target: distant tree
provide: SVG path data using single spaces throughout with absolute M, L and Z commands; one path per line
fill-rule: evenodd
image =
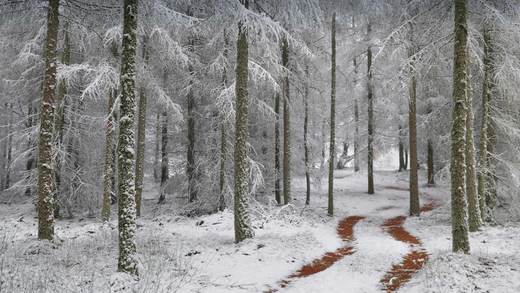
M 334 12 L 332 16 L 331 27 L 331 92 L 330 125 L 330 138 L 329 161 L 328 188 L 328 215 L 333 217 L 334 211 L 334 201 L 333 197 L 334 179 L 334 160 L 336 152 L 335 151 L 335 118 L 336 112 L 335 108 L 336 98 L 336 15 Z

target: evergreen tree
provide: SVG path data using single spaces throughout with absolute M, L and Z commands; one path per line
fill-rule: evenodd
M 249 174 L 248 149 L 247 145 L 248 137 L 248 105 L 249 101 L 248 92 L 248 51 L 247 28 L 241 20 L 238 25 L 237 50 L 236 73 L 235 91 L 236 95 L 236 105 L 235 138 L 234 161 L 235 178 L 234 187 L 235 191 L 234 200 L 234 219 L 235 241 L 237 243 L 254 236 L 254 232 L 251 226 L 251 221 L 249 215 Z M 249 7 L 249 0 L 240 0 L 240 2 L 247 10 Z
M 331 39 L 331 96 L 330 129 L 330 138 L 329 161 L 328 188 L 328 215 L 333 217 L 334 209 L 333 197 L 334 179 L 334 170 L 335 148 L 335 122 L 336 84 L 336 15 L 334 12 L 332 16 Z
M 468 235 L 467 209 L 465 178 L 466 164 L 465 156 L 466 146 L 466 112 L 468 59 L 466 54 L 467 50 L 467 0 L 455 0 L 454 35 L 455 33 L 454 54 L 453 79 L 453 111 L 452 115 L 453 123 L 451 133 L 451 163 L 450 170 L 451 180 L 452 248 L 454 252 L 460 252 L 469 253 L 470 249 Z
M 409 95 L 409 135 L 410 157 L 410 208 L 409 213 L 413 216 L 418 216 L 420 213 L 420 208 L 418 184 L 418 173 L 417 166 L 418 168 L 417 153 L 417 136 L 416 113 L 417 96 L 416 91 L 417 84 L 416 80 L 415 59 L 415 52 L 412 47 L 409 54 L 410 62 L 410 72 Z
M 136 61 L 137 34 L 138 0 L 124 0 L 123 9 L 124 16 L 123 27 L 122 57 L 121 62 L 121 93 L 118 150 L 118 200 L 119 208 L 118 213 L 119 235 L 119 248 L 118 271 L 136 275 L 138 274 L 135 236 L 136 231 L 135 174 L 135 144 L 134 129 L 135 121 Z
M 53 149 L 53 145 L 52 141 L 53 137 L 54 117 L 56 80 L 56 70 L 57 66 L 56 53 L 56 49 L 59 25 L 59 0 L 49 0 L 47 16 L 47 32 L 45 46 L 45 68 L 43 86 L 43 94 L 40 113 L 40 126 L 38 146 L 38 180 L 37 184 L 38 196 L 38 238 L 50 240 L 54 238 L 54 204 L 53 192 L 55 191 L 53 180 L 53 164 L 52 159 Z
M 368 109 L 368 135 L 367 158 L 367 164 L 368 194 L 374 194 L 375 191 L 374 188 L 373 159 L 374 155 L 373 145 L 374 135 L 374 120 L 373 97 L 373 90 L 372 53 L 372 49 L 369 43 L 367 50 L 367 87 Z M 367 36 L 368 42 L 370 42 L 371 28 L 371 24 L 369 21 L 367 24 Z
M 289 76 L 289 49 L 286 37 L 284 37 L 282 41 L 282 65 L 284 69 L 282 85 L 283 118 L 283 194 L 284 204 L 288 204 L 291 200 L 291 195 L 290 191 L 291 185 L 290 171 L 291 166 L 290 133 L 290 99 Z

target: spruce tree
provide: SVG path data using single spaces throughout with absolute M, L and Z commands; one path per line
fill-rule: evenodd
M 118 200 L 119 248 L 118 271 L 136 275 L 138 274 L 135 235 L 136 231 L 135 174 L 135 142 L 134 131 L 135 121 L 136 61 L 137 34 L 138 0 L 124 0 L 123 9 L 123 35 L 122 48 L 121 71 L 120 79 L 121 85 L 120 117 L 119 128 L 118 151 Z
M 40 114 L 40 127 L 38 145 L 38 177 L 37 181 L 38 203 L 38 238 L 50 240 L 54 239 L 54 206 L 55 202 L 53 196 L 54 190 L 52 153 L 53 155 L 53 139 L 55 96 L 57 66 L 56 53 L 56 49 L 59 25 L 59 0 L 49 0 L 47 16 L 47 31 L 45 45 L 45 62 L 43 84 L 43 93 Z
M 330 138 L 329 161 L 328 188 L 328 215 L 333 217 L 334 211 L 333 191 L 334 185 L 334 170 L 335 148 L 335 122 L 336 84 L 336 15 L 334 12 L 332 16 L 331 41 L 331 101 L 330 124 Z
M 460 252 L 469 253 L 470 249 L 468 235 L 467 209 L 465 178 L 466 164 L 465 156 L 466 146 L 466 112 L 468 59 L 466 54 L 467 50 L 467 0 L 455 0 L 454 34 L 455 38 L 454 47 L 453 86 L 453 105 L 451 139 L 451 163 L 450 167 L 451 183 L 452 248 L 453 252 Z
M 290 186 L 291 182 L 290 174 L 291 162 L 290 135 L 290 99 L 289 76 L 288 72 L 289 70 L 289 49 L 287 39 L 285 36 L 282 41 L 282 65 L 284 69 L 282 85 L 283 120 L 283 198 L 284 204 L 288 204 L 291 200 Z
M 241 20 L 238 25 L 237 50 L 235 91 L 236 95 L 236 101 L 235 138 L 234 161 L 234 172 L 235 170 L 234 187 L 235 192 L 234 199 L 234 220 L 235 242 L 240 242 L 255 235 L 251 225 L 251 220 L 249 216 L 249 166 L 247 150 L 248 132 L 248 105 L 249 101 L 248 92 L 248 50 L 247 29 Z M 249 5 L 249 0 L 240 0 L 240 2 L 247 10 Z

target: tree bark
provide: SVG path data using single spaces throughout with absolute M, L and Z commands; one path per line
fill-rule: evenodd
M 161 174 L 160 187 L 161 193 L 158 202 L 159 204 L 164 203 L 165 199 L 165 190 L 167 182 L 169 178 L 169 170 L 168 147 L 168 115 L 166 111 L 163 111 L 162 114 L 163 119 L 162 123 L 161 132 Z
M 430 187 L 435 185 L 435 181 L 434 160 L 434 152 L 433 143 L 431 139 L 428 139 L 427 146 L 427 183 Z
M 468 223 L 469 231 L 472 232 L 479 230 L 481 223 L 481 217 L 477 189 L 476 161 L 475 156 L 475 148 L 473 134 L 474 115 L 473 113 L 471 89 L 471 79 L 469 73 L 469 67 L 468 69 L 467 82 L 466 109 L 466 148 L 465 152 L 466 158 L 466 193 L 468 204 Z
M 308 102 L 309 98 L 309 78 L 310 80 L 309 72 L 309 68 L 308 61 L 306 61 L 305 68 L 305 78 L 306 76 L 305 85 L 305 89 L 303 97 L 304 101 L 304 124 L 303 128 L 304 132 L 303 136 L 304 142 L 304 152 L 306 187 L 306 199 L 305 204 L 310 205 L 311 182 L 310 181 L 310 166 L 309 155 L 308 134 L 309 112 Z
M 404 149 L 403 136 L 403 132 L 401 124 L 399 123 L 398 129 L 399 143 L 398 141 L 399 160 L 399 169 L 398 171 L 400 172 L 405 170 L 404 157 Z
M 280 177 L 281 173 L 280 170 L 281 166 L 280 161 L 280 94 L 276 92 L 275 99 L 275 130 L 275 170 L 275 186 L 274 184 L 275 198 L 278 205 L 282 203 L 281 195 L 280 182 Z
M 108 101 L 107 114 L 105 128 L 105 155 L 103 183 L 103 202 L 101 214 L 102 220 L 104 222 L 108 222 L 110 219 L 111 207 L 112 188 L 114 176 L 113 164 L 114 134 L 114 116 L 113 112 L 114 108 L 114 99 L 115 93 L 113 90 L 108 97 Z
M 282 65 L 284 69 L 282 87 L 283 116 L 283 194 L 284 204 L 288 204 L 291 200 L 291 194 L 290 190 L 291 186 L 291 177 L 290 172 L 291 164 L 290 133 L 290 99 L 289 76 L 289 49 L 287 39 L 284 37 L 282 41 Z
M 469 253 L 470 249 L 468 235 L 467 209 L 467 203 L 465 193 L 465 166 L 466 162 L 465 158 L 466 142 L 466 112 L 467 78 L 468 62 L 466 53 L 467 47 L 467 0 L 455 0 L 454 36 L 455 34 L 454 51 L 453 82 L 453 112 L 452 116 L 453 122 L 451 133 L 451 163 L 450 167 L 451 181 L 452 246 L 453 252 L 460 252 Z
M 118 190 L 119 196 L 118 200 L 119 208 L 118 212 L 119 234 L 119 250 L 118 271 L 136 275 L 138 274 L 135 235 L 136 231 L 135 174 L 135 140 L 134 131 L 135 119 L 136 61 L 138 4 L 138 0 L 124 0 L 123 8 L 124 14 L 121 68 L 121 92 L 118 155 L 118 181 Z
M 226 207 L 224 191 L 225 181 L 225 174 L 227 151 L 226 132 L 226 128 L 225 119 L 223 113 L 220 113 L 219 121 L 220 127 L 220 159 L 219 182 L 219 197 L 217 210 L 223 211 Z M 228 60 L 228 50 L 229 44 L 228 35 L 225 29 L 223 35 L 224 40 L 224 44 L 223 55 L 226 61 Z M 222 84 L 224 89 L 226 89 L 228 81 L 227 74 L 227 70 L 225 66 L 222 75 Z
M 235 84 L 236 102 L 235 140 L 234 159 L 234 169 L 235 173 L 234 184 L 235 193 L 234 200 L 234 219 L 235 241 L 237 243 L 254 236 L 254 232 L 252 228 L 249 213 L 249 165 L 247 151 L 248 129 L 248 105 L 249 101 L 248 92 L 248 48 L 247 31 L 242 22 L 239 22 L 238 26 L 237 49 L 236 72 L 236 80 Z M 249 0 L 240 0 L 240 2 L 248 10 Z
M 355 127 L 354 148 L 354 170 L 355 172 L 359 172 L 360 168 L 359 149 L 359 143 L 360 139 L 359 134 L 359 111 L 358 100 L 356 96 L 354 99 L 354 115 Z M 358 87 L 357 86 L 357 63 L 356 58 L 353 59 L 354 71 L 354 88 Z
M 482 97 L 482 114 L 480 134 L 479 154 L 478 185 L 479 205 L 481 212 L 481 216 L 484 221 L 488 221 L 490 218 L 490 212 L 487 206 L 487 198 L 489 197 L 488 182 L 490 181 L 489 166 L 489 158 L 488 149 L 489 139 L 488 135 L 491 122 L 490 115 L 490 102 L 492 98 L 494 82 L 493 84 L 494 67 L 493 60 L 494 49 L 488 25 L 484 24 L 483 34 L 484 36 L 484 75 Z
M 188 180 L 188 189 L 189 203 L 194 202 L 197 198 L 196 165 L 195 156 L 195 118 L 196 106 L 194 94 L 192 88 L 193 84 L 193 80 L 195 73 L 191 64 L 189 67 L 189 74 L 190 76 L 188 93 L 186 98 L 187 102 L 187 118 L 187 159 L 186 172 Z M 194 40 L 190 40 L 190 49 L 192 52 L 195 44 Z
M 334 187 L 334 170 L 335 148 L 335 111 L 336 89 L 336 15 L 334 12 L 332 16 L 331 41 L 331 86 L 330 131 L 329 158 L 328 191 L 328 215 L 333 217 L 334 211 L 333 189 Z
M 136 189 L 135 199 L 136 201 L 136 215 L 138 218 L 141 214 L 142 191 L 143 189 L 144 163 L 146 138 L 145 140 L 146 130 L 146 122 L 147 100 L 146 91 L 144 86 L 141 86 L 139 93 L 138 115 L 137 138 L 136 165 L 135 171 Z M 147 45 L 148 40 L 146 34 L 143 38 L 143 59 L 145 66 L 148 64 L 149 56 Z
M 56 48 L 59 24 L 59 0 L 49 0 L 47 20 L 47 33 L 45 45 L 45 66 L 43 90 L 43 96 L 41 104 L 40 119 L 40 128 L 38 146 L 38 180 L 37 184 L 38 190 L 38 238 L 52 240 L 54 236 L 54 199 L 53 194 L 54 190 L 53 177 L 53 167 L 52 158 L 53 146 L 52 142 L 53 134 L 55 100 L 56 78 Z
M 367 51 L 367 86 L 368 108 L 368 131 L 367 164 L 368 194 L 374 194 L 374 186 L 373 163 L 373 157 L 374 153 L 373 149 L 374 129 L 373 97 L 373 91 L 372 68 L 372 51 L 369 43 Z M 371 25 L 369 22 L 367 25 L 367 38 L 370 43 L 370 39 L 371 29 Z
M 419 190 L 418 185 L 418 173 L 417 166 L 418 168 L 417 155 L 417 137 L 416 114 L 416 78 L 414 50 L 412 48 L 409 55 L 411 59 L 410 64 L 410 72 L 409 97 L 409 136 L 410 158 L 410 215 L 419 217 L 420 213 Z

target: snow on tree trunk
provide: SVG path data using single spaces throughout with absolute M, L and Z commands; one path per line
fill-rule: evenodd
M 121 70 L 121 92 L 119 134 L 118 147 L 118 195 L 118 199 L 119 208 L 118 212 L 119 234 L 119 248 L 118 271 L 138 275 L 135 235 L 136 231 L 135 175 L 135 139 L 134 135 L 135 113 L 135 98 L 136 62 L 137 32 L 138 0 L 125 0 L 123 5 L 124 15 Z
M 303 128 L 304 132 L 303 136 L 304 144 L 304 161 L 305 167 L 306 189 L 306 199 L 305 204 L 308 205 L 310 204 L 310 194 L 311 190 L 310 173 L 309 150 L 308 134 L 309 112 L 308 99 L 309 101 L 309 78 L 310 80 L 309 72 L 309 68 L 308 61 L 306 61 L 305 66 L 305 86 L 303 98 L 304 100 L 304 123 Z
M 417 144 L 417 136 L 416 113 L 416 105 L 417 101 L 416 94 L 416 78 L 414 49 L 410 49 L 409 56 L 411 58 L 410 63 L 410 71 L 409 94 L 409 137 L 410 159 L 410 183 L 410 208 L 409 213 L 413 216 L 418 216 L 420 213 L 419 190 L 418 185 L 418 177 Z
M 52 161 L 53 145 L 52 141 L 53 137 L 54 117 L 57 61 L 56 58 L 56 48 L 59 24 L 58 10 L 59 8 L 59 0 L 49 0 L 47 20 L 47 33 L 45 45 L 45 68 L 43 86 L 43 95 L 41 104 L 39 137 L 38 146 L 38 178 L 37 182 L 38 198 L 38 238 L 52 240 L 54 236 L 54 201 L 53 194 L 54 190 L 53 177 L 53 165 Z
M 370 44 L 369 45 L 367 51 L 367 87 L 368 109 L 368 135 L 367 158 L 367 164 L 368 194 L 374 194 L 374 186 L 373 163 L 373 159 L 374 153 L 373 149 L 374 129 L 373 97 L 373 90 L 372 67 L 372 50 Z M 371 25 L 370 21 L 367 25 L 367 38 L 370 43 Z
M 249 165 L 247 152 L 248 148 L 247 144 L 248 136 L 248 105 L 249 101 L 248 94 L 248 47 L 247 32 L 242 22 L 238 23 L 237 52 L 235 92 L 236 94 L 236 108 L 234 162 L 234 192 L 234 220 L 235 242 L 240 242 L 255 235 L 251 225 L 251 220 L 249 214 Z M 241 4 L 248 10 L 248 0 L 240 0 Z
M 455 252 L 459 252 L 470 253 L 468 234 L 467 203 L 465 193 L 465 173 L 466 169 L 465 165 L 466 137 L 466 109 L 468 60 L 466 55 L 467 49 L 467 0 L 455 0 L 454 35 L 455 33 L 454 52 L 453 79 L 453 112 L 452 117 L 453 121 L 451 133 L 451 163 L 450 167 L 451 183 L 452 249 Z
M 146 128 L 146 122 L 147 100 L 146 92 L 144 86 L 140 87 L 139 96 L 138 113 L 137 140 L 136 165 L 135 169 L 136 191 L 135 195 L 136 203 L 136 215 L 139 217 L 141 214 L 141 208 L 143 184 L 144 166 L 145 148 L 146 138 L 145 140 Z M 149 55 L 147 45 L 147 38 L 146 34 L 143 38 L 143 60 L 146 66 L 149 59 Z
M 478 184 L 479 207 L 480 207 L 482 219 L 486 221 L 491 217 L 487 205 L 487 198 L 489 197 L 489 193 L 487 186 L 489 179 L 489 160 L 488 149 L 489 139 L 488 134 L 491 121 L 490 116 L 490 102 L 492 98 L 493 80 L 493 58 L 494 50 L 490 31 L 485 23 L 483 32 L 484 38 L 484 75 L 482 97 L 482 113 L 480 135 L 479 153 Z
M 334 211 L 333 193 L 334 183 L 334 169 L 335 147 L 335 111 L 336 89 L 336 15 L 334 12 L 332 16 L 331 41 L 331 96 L 330 129 L 329 169 L 328 180 L 328 215 L 333 217 Z
M 284 204 L 288 204 L 291 200 L 291 194 L 290 190 L 291 186 L 290 170 L 291 166 L 290 131 L 290 105 L 289 107 L 290 100 L 289 77 L 289 51 L 287 39 L 283 37 L 282 44 L 282 65 L 284 69 L 282 85 L 283 118 L 283 198 Z
M 472 103 L 473 103 L 471 85 L 471 80 L 468 68 L 468 74 L 467 78 L 468 82 L 466 105 L 466 153 L 465 151 L 466 159 L 466 194 L 468 202 L 468 221 L 469 231 L 472 232 L 477 231 L 481 225 L 481 217 L 477 189 L 477 181 L 475 151 L 473 132 L 474 117 Z

